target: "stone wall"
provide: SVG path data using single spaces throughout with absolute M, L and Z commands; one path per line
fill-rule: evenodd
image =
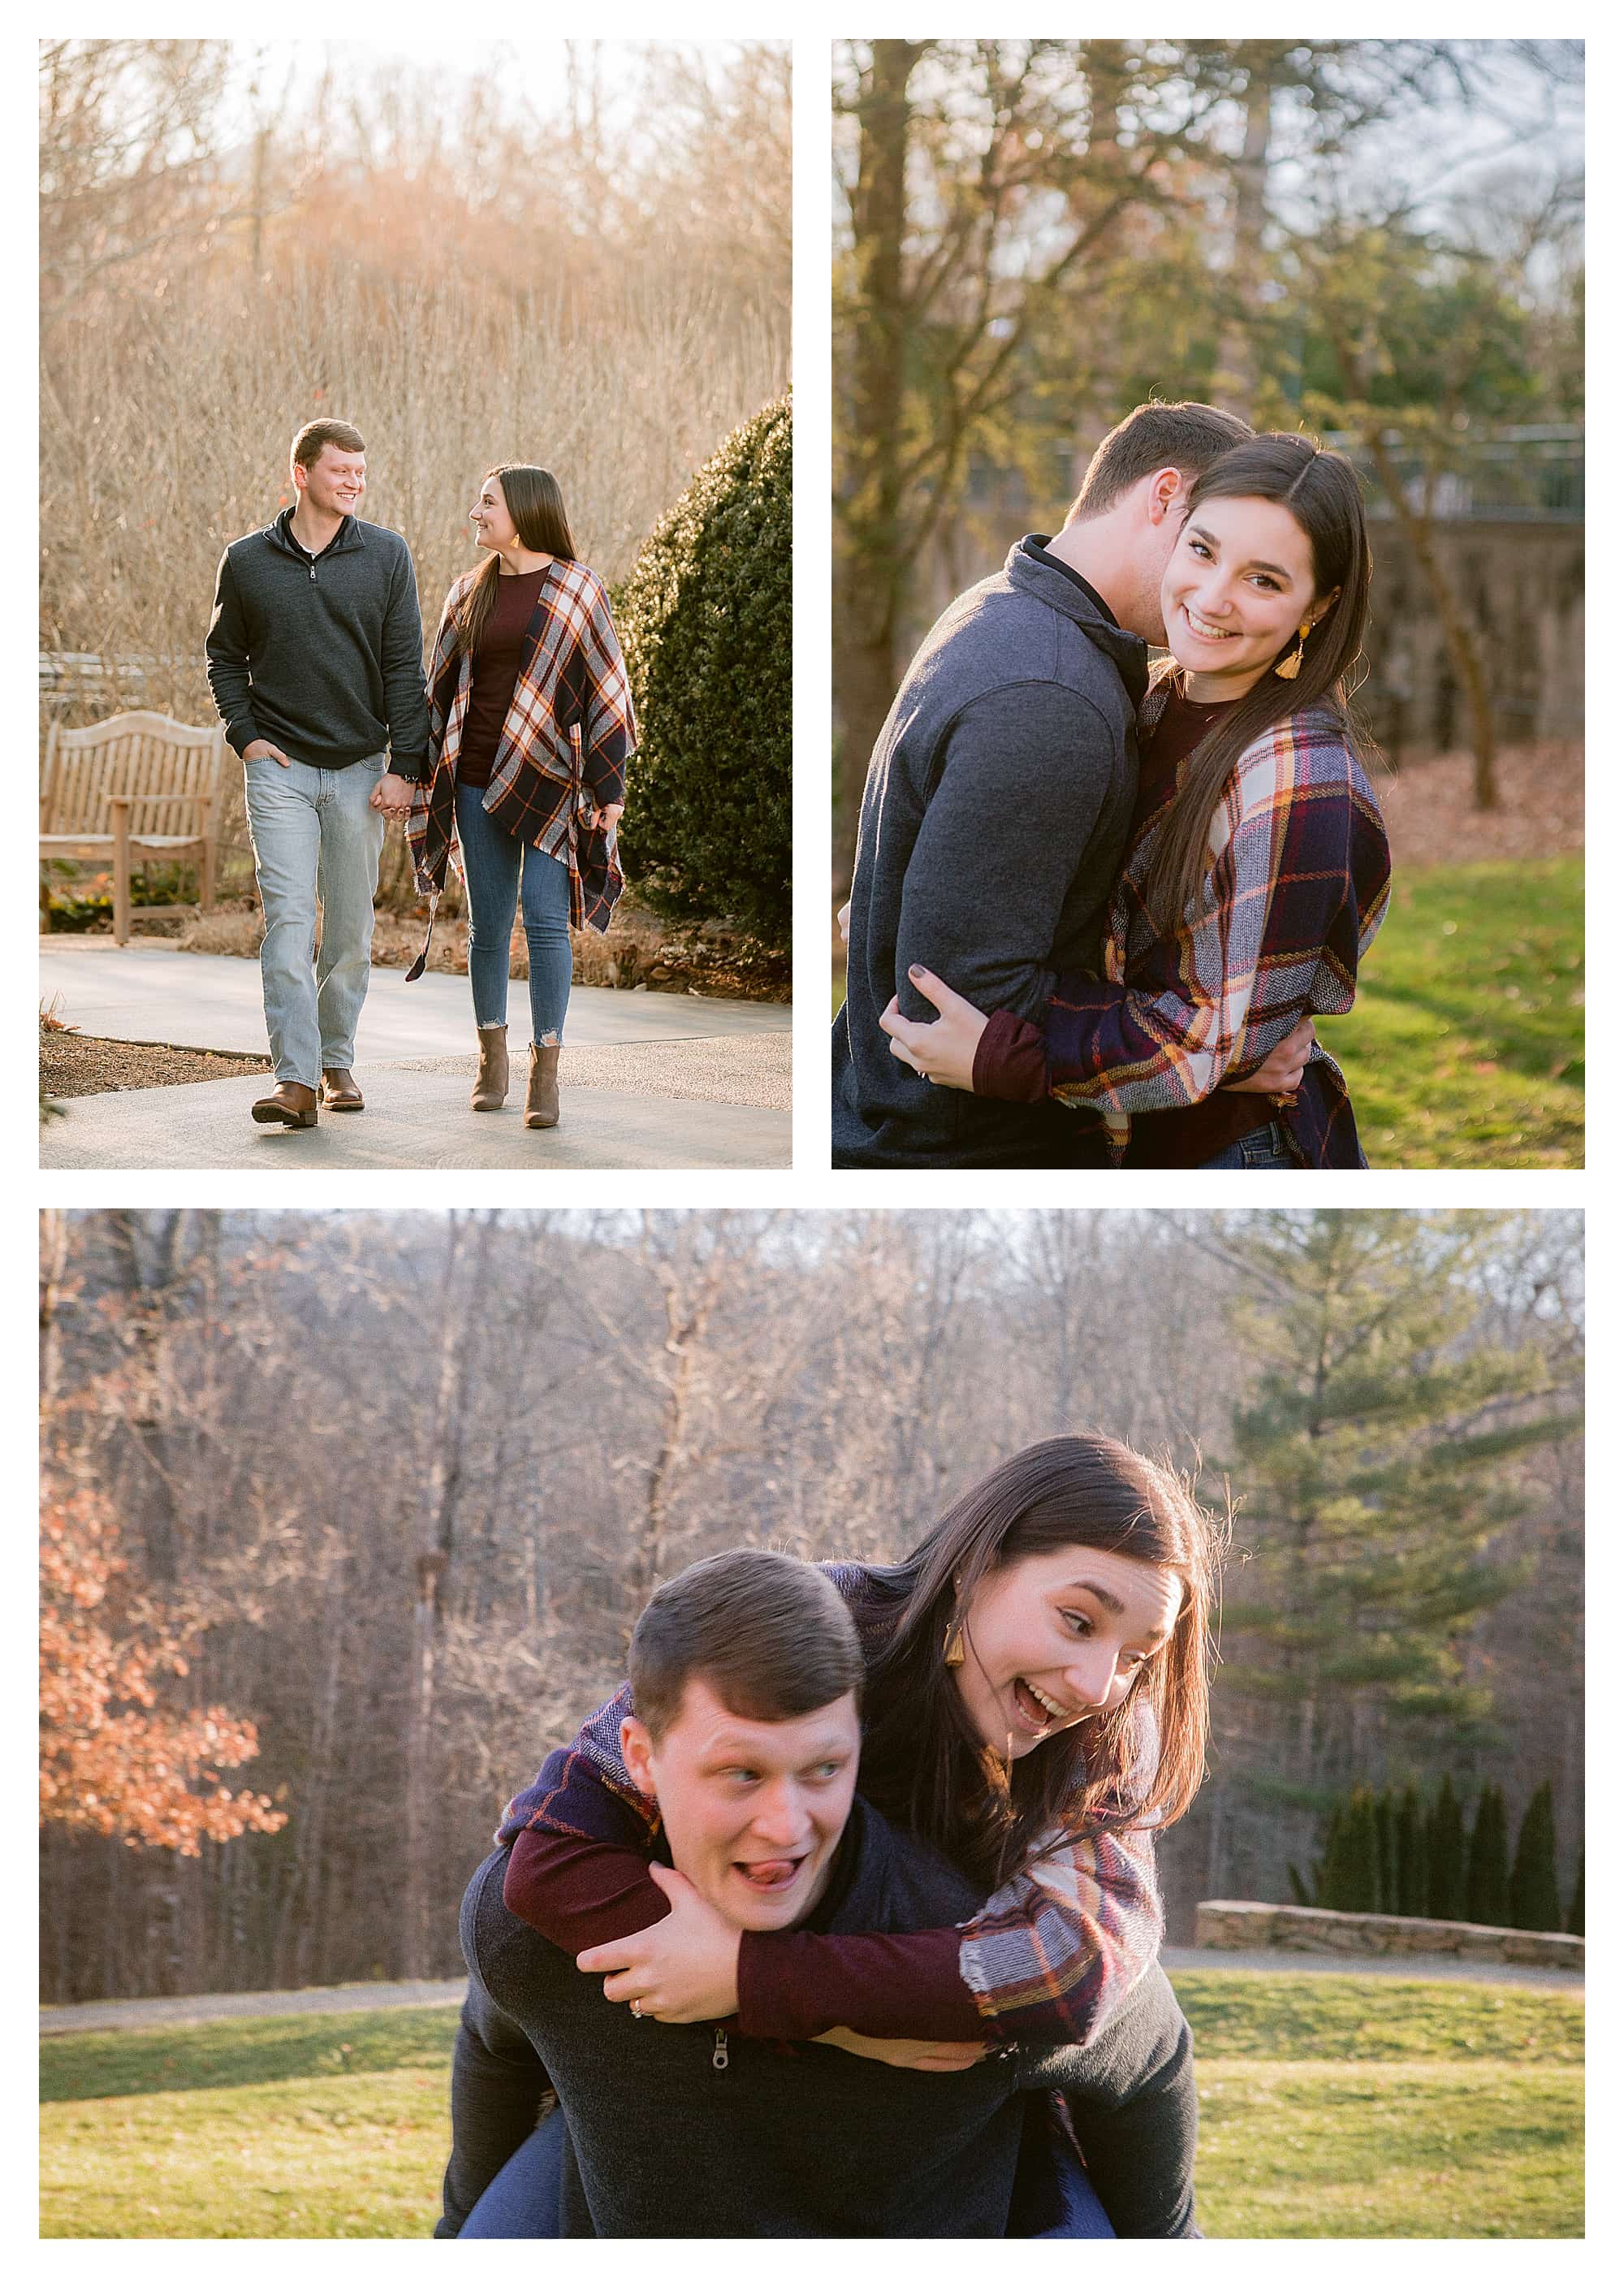
M 1236 1951 L 1264 1948 L 1346 1954 L 1439 1954 L 1583 1973 L 1585 1940 L 1581 1937 L 1386 1915 L 1351 1913 L 1260 1902 L 1208 1900 L 1197 1907 L 1197 1946 Z

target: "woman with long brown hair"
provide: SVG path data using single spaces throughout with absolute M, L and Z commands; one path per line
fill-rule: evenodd
M 668 2024 L 736 2016 L 743 2035 L 788 2042 L 827 2038 L 861 2057 L 920 2068 L 952 2071 L 992 2054 L 1090 2042 L 1150 1993 L 1163 1927 L 1151 1836 L 1189 1808 L 1203 1776 L 1211 1632 L 1225 1531 L 1178 1474 L 1109 1437 L 1088 1433 L 1041 1441 L 1005 1461 L 962 1496 L 907 1557 L 896 1564 L 826 1566 L 853 1616 L 865 1663 L 859 1790 L 887 1818 L 950 1860 L 987 1901 L 969 1923 L 904 1934 L 830 1936 L 797 1930 L 743 1932 L 680 1877 L 651 1878 L 648 1846 L 605 1832 L 611 1825 L 647 1826 L 648 1810 L 620 1754 L 632 1694 L 623 1687 L 508 1808 L 499 1839 L 512 1846 L 502 1892 L 507 1908 L 605 1976 L 606 1996 Z M 1188 2037 L 1160 1980 L 1177 2031 L 1158 2042 L 1152 2082 L 1125 2078 L 1116 2134 L 1091 2169 L 1104 2195 L 1108 2155 L 1134 2214 L 1117 2226 L 1141 2236 L 1193 2236 Z
M 625 672 L 602 580 L 577 558 L 559 484 L 545 468 L 506 463 L 489 470 L 469 518 L 486 562 L 453 585 L 445 604 L 429 676 L 431 775 L 416 793 L 408 828 L 419 886 L 437 903 L 455 837 L 469 913 L 469 963 L 480 1059 L 470 1105 L 477 1112 L 501 1108 L 507 1094 L 507 1006 L 511 930 L 521 900 L 528 952 L 532 1031 L 524 1119 L 527 1128 L 549 1128 L 560 1120 L 558 1066 L 572 976 L 571 925 L 606 929 L 621 886 L 614 830 L 623 809 L 626 763 L 635 748 L 635 725 Z M 408 979 L 424 970 L 427 944 Z
M 941 1017 L 911 1021 L 893 1001 L 881 1019 L 894 1055 L 933 1082 L 1008 1100 L 1056 1099 L 1102 1115 L 1115 1165 L 1130 1167 L 1363 1167 L 1347 1087 L 1334 1060 L 1316 1048 L 1294 1099 L 1227 1088 L 1254 1073 L 1304 1017 L 1350 1010 L 1359 963 L 1386 913 L 1390 869 L 1387 844 L 1347 697 L 1367 620 L 1370 565 L 1358 477 L 1348 461 L 1285 432 L 1239 443 L 1197 478 L 1162 585 L 1169 662 L 1153 681 L 1140 721 L 1140 778 L 1125 868 L 1111 902 L 1101 974 L 1059 974 L 1041 1028 L 1002 1009 L 987 1016 L 922 967 L 908 976 Z

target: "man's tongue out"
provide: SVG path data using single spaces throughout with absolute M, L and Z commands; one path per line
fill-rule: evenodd
M 774 1891 L 784 1888 L 794 1879 L 800 1861 L 793 1858 L 756 1862 L 736 1862 L 739 1870 L 752 1888 L 763 1891 Z

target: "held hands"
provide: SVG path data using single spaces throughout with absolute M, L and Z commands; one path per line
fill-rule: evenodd
M 386 815 L 405 815 L 410 809 L 416 784 L 407 779 L 390 772 L 385 772 L 370 795 L 369 804 Z
M 741 1931 L 700 1895 L 681 1873 L 652 1862 L 647 1871 L 671 1904 L 671 1914 L 639 1933 L 581 1952 L 576 1960 L 580 1970 L 607 1972 L 603 1990 L 610 2001 L 639 2003 L 642 2015 L 669 2023 L 698 2022 L 732 2015 L 738 2007 L 737 1974 Z
M 933 2072 L 956 2072 L 968 2069 L 989 2052 L 984 2043 L 941 2042 L 871 2037 L 837 2027 L 815 2037 L 818 2041 L 843 2049 L 850 2053 L 901 2068 Z
M 586 818 L 587 828 L 594 831 L 613 829 L 624 813 L 624 802 L 616 802 L 601 807 L 594 806 L 590 809 Z
M 880 1018 L 879 1025 L 891 1037 L 890 1053 L 923 1077 L 941 1086 L 971 1091 L 976 1051 L 988 1017 L 926 968 L 911 966 L 908 977 L 920 994 L 937 1007 L 941 1017 L 934 1022 L 909 1021 L 901 1013 L 895 996 Z
M 842 942 L 849 946 L 851 902 L 849 898 L 841 906 L 836 914 L 836 920 Z

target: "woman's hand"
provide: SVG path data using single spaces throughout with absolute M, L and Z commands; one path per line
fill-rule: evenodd
M 741 1933 L 677 1871 L 651 1863 L 648 1871 L 670 1902 L 671 1914 L 642 1932 L 581 1952 L 576 1966 L 583 1971 L 607 1971 L 603 1991 L 611 2001 L 639 2003 L 641 2015 L 670 2023 L 698 2022 L 732 2015 L 738 2007 L 737 1972 Z
M 594 806 L 590 810 L 587 819 L 587 827 L 593 830 L 606 830 L 617 823 L 624 811 L 624 802 L 617 802 L 600 807 Z
M 849 945 L 851 902 L 849 898 L 841 906 L 836 914 L 836 921 L 842 943 Z
M 938 2042 L 864 2036 L 844 2028 L 835 2028 L 816 2037 L 819 2042 L 841 2048 L 850 2053 L 897 2067 L 932 2072 L 956 2072 L 967 2069 L 989 2052 L 983 2043 Z
M 934 1022 L 915 1022 L 902 1016 L 895 996 L 880 1018 L 880 1026 L 891 1037 L 890 1052 L 922 1076 L 941 1086 L 972 1091 L 973 1066 L 977 1049 L 988 1017 L 925 967 L 911 966 L 908 976 L 917 990 L 938 1008 L 941 1017 Z

